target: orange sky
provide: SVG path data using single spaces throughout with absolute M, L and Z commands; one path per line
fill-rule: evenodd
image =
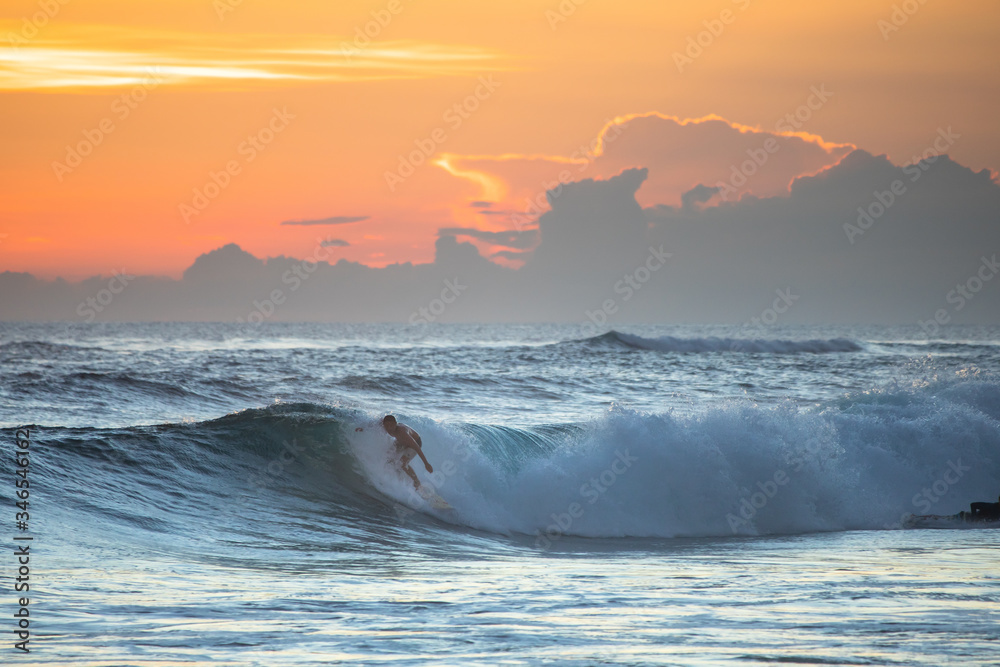
M 938 128 L 950 126 L 963 137 L 949 150 L 954 159 L 974 169 L 1000 169 L 1000 128 L 995 120 L 1000 94 L 1000 5 L 994 0 L 943 2 L 728 0 L 691 2 L 576 0 L 481 2 L 406 0 L 277 2 L 272 0 L 7 0 L 0 8 L 0 269 L 75 279 L 116 270 L 177 276 L 200 254 L 232 241 L 258 256 L 311 256 L 322 240 L 345 240 L 349 246 L 328 248 L 330 256 L 379 265 L 397 261 L 430 262 L 438 227 L 511 228 L 508 217 L 482 215 L 470 202 L 490 198 L 497 210 L 522 209 L 526 194 L 542 187 L 550 167 L 573 163 L 611 121 L 652 113 L 679 121 L 715 115 L 733 123 L 773 131 L 777 121 L 806 102 L 813 86 L 826 86 L 833 94 L 801 128 L 816 146 L 854 145 L 903 163 L 928 146 Z M 677 178 L 646 188 L 642 204 L 676 203 L 673 189 L 694 186 Z M 433 153 L 401 181 L 386 178 L 419 143 Z M 344 224 L 282 225 L 283 221 L 345 218 L 365 218 Z M 618 168 L 642 157 L 622 150 L 607 164 Z M 699 36 L 704 46 L 688 61 L 677 59 Z M 354 43 L 365 24 L 375 38 Z M 86 152 L 77 164 L 67 147 Z M 913 15 L 895 14 L 894 8 L 905 4 Z M 581 177 L 606 176 L 597 168 Z

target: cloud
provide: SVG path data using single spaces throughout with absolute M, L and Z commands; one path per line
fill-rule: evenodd
M 439 236 L 464 236 L 476 239 L 494 245 L 523 250 L 531 248 L 538 243 L 538 230 L 526 230 L 522 231 L 514 230 L 496 232 L 492 231 L 486 231 L 470 228 L 443 228 L 438 231 Z
M 531 254 L 527 252 L 510 250 L 502 250 L 491 254 L 490 258 L 499 258 L 516 261 L 525 261 Z
M 947 295 L 974 276 L 984 258 L 1000 250 L 1000 229 L 995 212 L 1000 210 L 1000 189 L 987 171 L 974 172 L 943 155 L 930 162 L 901 167 L 886 159 L 857 149 L 833 166 L 794 180 L 786 197 L 748 198 L 691 211 L 663 206 L 646 210 L 651 244 L 663 243 L 673 254 L 670 267 L 675 281 L 671 309 L 691 321 L 724 321 L 726 313 L 743 322 L 765 311 L 775 290 L 790 288 L 801 297 L 781 322 L 844 322 L 915 323 L 930 319 L 942 307 L 951 321 L 997 321 L 1000 308 L 1000 282 L 955 309 Z
M 366 216 L 337 216 L 321 219 L 315 219 L 293 220 L 283 221 L 280 225 L 301 226 L 336 225 L 353 223 L 363 221 L 368 219 L 372 216 L 364 215 Z
M 546 292 L 583 313 L 586 307 L 603 298 L 597 296 L 615 284 L 625 269 L 632 270 L 645 251 L 648 226 L 642 209 L 635 199 L 635 194 L 647 178 L 649 170 L 633 168 L 608 179 L 589 179 L 561 186 L 557 194 L 551 190 L 548 194 L 552 209 L 538 219 L 541 243 L 523 269 L 525 277 L 539 286 L 547 285 Z
M 340 239 L 330 239 L 322 241 L 321 246 L 324 247 L 349 247 L 350 243 L 344 240 Z
M 202 33 L 196 34 L 137 27 L 87 26 L 59 21 L 16 52 L 12 49 L 0 49 L 0 90 L 43 90 L 104 89 L 136 86 L 155 72 L 159 86 L 224 86 L 233 91 L 280 85 L 300 85 L 305 82 L 348 82 L 474 75 L 505 68 L 501 54 L 479 48 L 410 41 L 382 42 L 363 49 L 341 48 L 353 41 L 353 35 L 339 40 L 330 35 L 282 35 Z
M 444 154 L 436 163 L 455 175 L 480 183 L 489 183 L 491 191 L 507 191 L 502 207 L 518 211 L 522 218 L 534 219 L 548 208 L 545 193 L 563 183 L 587 178 L 608 179 L 628 168 L 639 166 L 649 168 L 649 176 L 637 197 L 643 206 L 662 205 L 681 206 L 683 194 L 700 185 L 715 187 L 728 183 L 727 198 L 733 200 L 746 193 L 759 197 L 787 196 L 791 182 L 802 174 L 813 173 L 834 164 L 856 147 L 851 144 L 829 142 L 816 135 L 779 129 L 780 123 L 772 130 L 750 127 L 714 115 L 696 119 L 685 119 L 658 113 L 623 115 L 607 122 L 591 140 L 567 155 L 506 154 L 498 155 L 468 155 Z
M 657 177 L 657 167 L 629 167 L 609 176 L 558 184 L 544 193 L 548 209 L 537 216 L 537 229 L 484 230 L 460 226 L 440 228 L 433 264 L 394 264 L 380 270 L 344 260 L 320 259 L 293 293 L 286 281 L 301 274 L 304 260 L 281 256 L 263 261 L 232 244 L 199 257 L 179 281 L 139 277 L 100 317 L 127 320 L 156 319 L 246 321 L 256 306 L 280 290 L 284 299 L 269 317 L 277 320 L 404 321 L 440 294 L 446 280 L 463 285 L 461 295 L 440 318 L 447 321 L 600 322 L 609 327 L 628 322 L 823 323 L 886 323 L 915 325 L 939 317 L 954 323 L 997 323 L 1000 318 L 1000 223 L 1000 187 L 989 171 L 972 171 L 944 155 L 903 167 L 862 150 L 853 150 L 823 168 L 797 176 L 773 194 L 744 193 L 740 198 L 723 200 L 708 178 L 677 192 L 677 199 L 643 206 L 639 197 Z M 0 273 L 0 312 L 5 320 L 78 319 L 75 308 L 100 285 L 37 280 L 26 274 Z M 798 138 L 778 150 L 805 155 L 820 145 Z M 707 136 L 733 137 L 730 126 L 715 126 Z M 460 237 L 486 246 L 487 259 L 472 242 L 459 242 Z
M 698 204 L 703 204 L 707 202 L 720 191 L 721 188 L 717 186 L 713 187 L 703 185 L 699 185 L 682 194 L 682 208 L 686 210 L 692 210 L 696 209 Z

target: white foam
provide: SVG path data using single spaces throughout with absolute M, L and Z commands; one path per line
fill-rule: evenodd
M 903 391 L 872 392 L 816 410 L 787 405 L 767 408 L 736 402 L 691 416 L 650 415 L 617 408 L 577 430 L 549 453 L 535 453 L 525 459 L 521 443 L 511 440 L 501 455 L 488 456 L 472 436 L 460 428 L 421 420 L 410 422 L 422 433 L 425 451 L 437 474 L 432 478 L 418 465 L 418 474 L 456 508 L 449 520 L 500 533 L 518 532 L 539 536 L 538 543 L 544 547 L 567 535 L 598 537 L 639 536 L 710 536 L 894 528 L 905 513 L 952 513 L 966 508 L 970 501 L 995 499 L 1000 488 L 1000 384 L 970 381 Z M 413 506 L 407 482 L 369 453 L 364 467 L 381 491 Z

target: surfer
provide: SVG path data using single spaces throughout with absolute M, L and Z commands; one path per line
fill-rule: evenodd
M 416 490 L 421 490 L 420 482 L 414 471 L 410 466 L 410 462 L 415 456 L 419 456 L 423 462 L 428 473 L 433 473 L 433 468 L 422 451 L 422 442 L 418 433 L 410 427 L 397 421 L 393 415 L 386 415 L 382 421 L 382 425 L 386 432 L 394 438 L 395 453 L 395 461 L 389 460 L 398 464 L 401 470 L 410 477 Z M 360 427 L 355 431 L 363 431 Z
M 974 502 L 970 504 L 971 513 L 968 518 L 974 521 L 1000 521 L 1000 498 L 998 498 L 998 502 L 994 503 L 980 502 Z

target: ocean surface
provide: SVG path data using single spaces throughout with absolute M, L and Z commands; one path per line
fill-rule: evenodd
M 0 496 L 5 549 L 0 557 L 0 663 L 120 666 L 242 665 L 1000 665 L 1000 529 L 905 529 L 905 514 L 951 514 L 1000 495 L 1000 328 L 953 327 L 929 341 L 918 327 L 709 327 L 621 326 L 612 331 L 572 325 L 0 324 Z M 439 510 L 389 464 L 390 439 L 376 424 L 389 411 L 419 432 L 434 473 L 413 462 L 420 479 L 452 507 Z M 17 428 L 30 430 L 26 531 L 15 524 Z M 30 595 L 30 654 L 15 648 L 19 596 Z M 16 545 L 30 544 L 30 592 L 15 593 Z

